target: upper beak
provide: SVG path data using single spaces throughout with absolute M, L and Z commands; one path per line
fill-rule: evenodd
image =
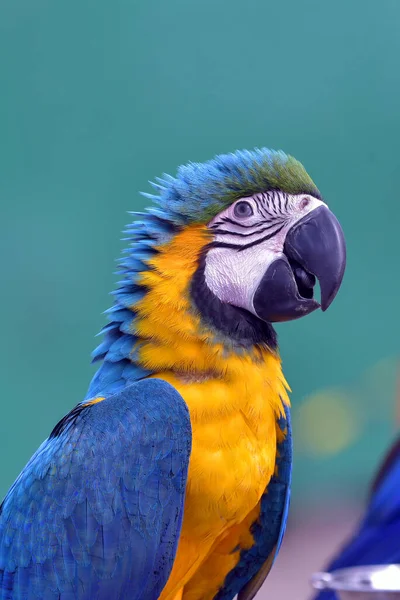
M 292 320 L 308 314 L 320 307 L 324 311 L 330 306 L 340 287 L 344 274 L 346 262 L 346 247 L 342 228 L 334 215 L 325 205 L 321 205 L 299 220 L 287 233 L 282 255 L 270 265 L 258 287 L 253 299 L 254 312 L 262 319 L 271 322 Z M 313 289 L 316 277 L 319 281 L 321 292 L 321 305 L 313 297 Z
M 346 265 L 346 246 L 343 231 L 335 215 L 325 206 L 320 206 L 309 213 L 290 229 L 287 235 L 284 247 L 284 253 L 288 258 L 296 261 L 308 272 L 314 275 L 319 281 L 321 292 L 321 308 L 324 312 L 333 301 L 341 285 Z

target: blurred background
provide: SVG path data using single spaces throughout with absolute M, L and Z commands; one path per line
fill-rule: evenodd
M 398 307 L 400 294 L 399 262 L 400 82 L 400 0 L 338 0 L 329 3 L 318 0 L 191 0 L 3 0 L 0 4 L 0 161 L 1 343 L 0 496 L 4 495 L 23 466 L 57 421 L 84 396 L 93 371 L 89 361 L 95 335 L 105 322 L 102 312 L 111 304 L 115 264 L 123 245 L 119 240 L 130 210 L 142 209 L 146 203 L 137 192 L 150 190 L 147 181 L 188 161 L 203 161 L 218 153 L 263 145 L 284 150 L 302 161 L 343 225 L 348 242 L 348 268 L 340 294 L 329 311 L 278 327 L 285 373 L 292 388 L 295 459 L 291 517 L 283 550 L 259 598 L 306 599 L 310 572 L 321 568 L 361 512 L 370 478 L 397 431 L 400 400 L 396 392 L 400 359 Z

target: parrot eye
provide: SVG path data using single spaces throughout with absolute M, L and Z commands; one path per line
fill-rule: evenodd
M 234 210 L 234 214 L 237 218 L 241 219 L 249 217 L 253 215 L 253 209 L 250 203 L 246 201 L 240 201 L 235 205 Z

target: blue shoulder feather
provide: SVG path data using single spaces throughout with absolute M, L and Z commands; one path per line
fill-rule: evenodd
M 181 526 L 191 442 L 190 418 L 186 405 L 176 390 L 163 380 L 151 379 L 136 383 L 96 404 L 80 404 L 64 417 L 34 455 L 11 488 L 0 509 L 0 600 L 124 600 L 156 600 L 168 578 L 174 559 Z

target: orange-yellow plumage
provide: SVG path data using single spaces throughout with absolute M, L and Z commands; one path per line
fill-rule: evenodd
M 140 364 L 171 384 L 181 393 L 189 408 L 192 426 L 192 448 L 186 492 L 184 519 L 177 553 L 172 573 L 161 595 L 160 600 L 174 600 L 181 597 L 185 600 L 211 600 L 222 584 L 226 575 L 239 561 L 239 551 L 234 551 L 240 541 L 242 549 L 250 547 L 253 542 L 249 529 L 259 514 L 259 502 L 275 469 L 278 428 L 276 419 L 283 414 L 283 403 L 288 404 L 287 385 L 283 376 L 279 357 L 268 348 L 242 354 L 228 353 L 212 332 L 204 327 L 190 303 L 189 288 L 200 253 L 209 240 L 209 234 L 204 226 L 191 226 L 174 237 L 171 242 L 159 248 L 159 253 L 149 261 L 151 270 L 142 273 L 140 281 L 147 286 L 146 296 L 134 307 L 138 317 L 134 325 L 142 340 L 137 348 Z

